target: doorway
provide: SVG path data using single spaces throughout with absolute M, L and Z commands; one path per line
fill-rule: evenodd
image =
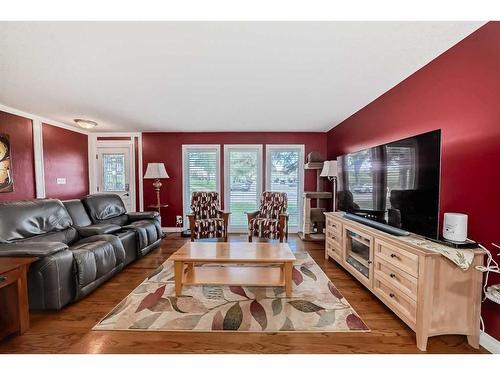
M 129 141 L 97 141 L 96 146 L 96 183 L 95 188 L 97 193 L 111 193 L 119 195 L 123 202 L 128 212 L 136 211 L 135 186 L 135 155 L 133 142 Z

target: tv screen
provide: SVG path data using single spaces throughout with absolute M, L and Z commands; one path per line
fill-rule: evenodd
M 441 131 L 437 130 L 338 157 L 338 209 L 414 233 L 433 238 L 438 238 L 439 189 L 440 185 L 440 167 Z

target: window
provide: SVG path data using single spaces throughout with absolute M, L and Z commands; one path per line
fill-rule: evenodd
M 289 225 L 291 229 L 298 229 L 301 225 L 302 199 L 304 175 L 304 145 L 266 145 L 266 190 L 271 191 L 286 192 L 288 200 Z
M 190 204 L 192 191 L 216 191 L 220 193 L 220 145 L 183 145 L 183 207 L 185 219 L 184 222 L 187 226 L 187 216 L 190 212 Z
M 224 145 L 224 163 L 225 169 L 224 173 L 225 193 L 225 209 L 231 212 L 229 225 L 231 231 L 244 232 L 247 227 L 246 211 L 254 211 L 258 209 L 262 187 L 262 145 Z

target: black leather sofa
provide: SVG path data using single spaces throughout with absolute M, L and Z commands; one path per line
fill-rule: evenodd
M 86 209 L 93 224 L 98 225 L 117 225 L 127 230 L 131 230 L 136 233 L 137 241 L 137 252 L 139 257 L 144 255 L 157 246 L 161 240 L 162 236 L 159 213 L 155 211 L 149 212 L 137 212 L 127 213 L 124 205 L 120 197 L 114 194 L 96 194 L 89 195 L 81 200 Z
M 28 277 L 29 299 L 31 309 L 60 309 L 68 304 L 84 297 L 121 270 L 126 265 L 159 245 L 161 238 L 161 231 L 158 213 L 127 213 L 120 198 L 114 194 L 86 196 L 82 201 L 76 200 L 62 202 L 56 199 L 49 199 L 0 203 L 0 256 L 35 256 L 41 258 L 30 266 Z M 87 205 L 87 200 L 93 203 Z

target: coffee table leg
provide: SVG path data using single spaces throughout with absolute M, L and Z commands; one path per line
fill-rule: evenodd
M 292 296 L 292 271 L 293 263 L 291 262 L 286 262 L 285 265 L 284 269 L 285 273 L 285 286 L 286 294 L 287 298 Z
M 175 261 L 174 264 L 175 285 L 175 292 L 176 296 L 180 296 L 182 291 L 182 287 L 183 269 L 183 262 L 181 261 Z

